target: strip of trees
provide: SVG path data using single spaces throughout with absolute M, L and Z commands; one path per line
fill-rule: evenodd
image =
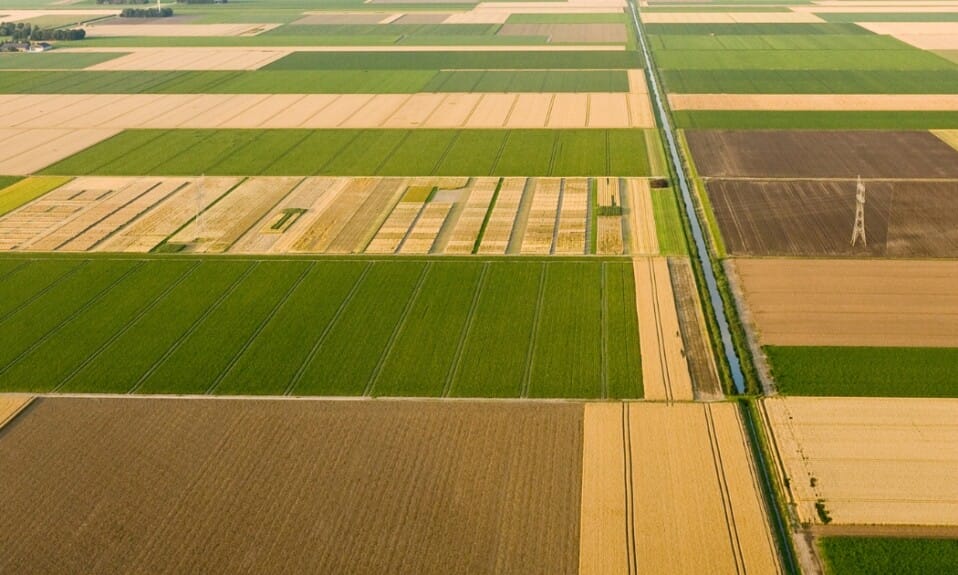
M 60 40 L 82 40 L 86 36 L 86 31 L 82 29 L 65 29 L 45 30 L 31 24 L 22 22 L 12 23 L 6 23 L 0 23 L 0 36 L 9 36 L 13 42 L 37 41 Z
M 139 8 L 125 8 L 120 12 L 120 17 L 127 18 L 156 18 L 173 16 L 173 9 L 166 7 L 158 9 L 154 7 L 145 9 Z

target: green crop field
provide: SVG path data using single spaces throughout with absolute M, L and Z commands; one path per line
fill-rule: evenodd
M 679 212 L 678 199 L 672 189 L 652 189 L 651 194 L 653 206 L 653 211 L 656 227 L 656 232 L 660 253 L 664 255 L 686 255 L 688 251 L 683 227 Z
M 390 175 L 415 176 L 444 175 L 473 176 L 648 176 L 650 171 L 643 130 L 582 130 L 128 130 L 45 169 L 43 173 L 54 175 L 308 175 L 361 176 Z
M 958 562 L 958 540 L 950 539 L 865 538 L 851 537 L 824 537 L 819 542 L 828 575 L 923 575 L 953 573 Z
M 267 71 L 10 71 L 0 76 L 0 93 L 15 94 L 126 94 L 149 93 L 177 94 L 320 93 L 398 93 L 437 92 L 572 92 L 595 91 L 628 92 L 628 80 L 625 70 L 476 71 L 401 70 L 342 70 Z
M 569 14 L 511 14 L 506 21 L 506 24 L 584 24 L 607 23 L 628 23 L 627 15 L 620 13 L 591 13 Z
M 223 394 L 509 397 L 634 398 L 643 395 L 631 263 L 626 259 L 408 259 L 334 258 L 271 260 L 169 257 L 137 258 L 50 257 L 38 259 L 0 257 L 0 385 L 1 391 Z
M 108 53 L 54 53 L 37 54 L 21 53 L 0 53 L 0 70 L 37 69 L 80 69 L 126 55 L 120 52 Z
M 27 203 L 59 187 L 68 181 L 69 177 L 34 177 L 25 179 L 6 177 L 0 177 L 0 216 L 10 212 Z
M 783 347 L 769 346 L 765 349 L 780 392 L 787 395 L 832 396 L 923 397 L 958 397 L 958 349 L 950 348 L 817 347 Z
M 264 70 L 420 70 L 426 69 L 445 70 L 463 70 L 572 69 L 581 70 L 641 68 L 641 58 L 636 52 L 619 51 L 515 51 L 474 52 L 458 51 L 409 52 L 294 52 L 266 66 Z
M 799 111 L 715 110 L 679 110 L 673 112 L 676 127 L 694 129 L 834 129 L 839 130 L 872 129 L 923 130 L 934 129 L 958 129 L 958 112 L 938 111 Z
M 931 70 L 876 70 L 870 71 L 844 70 L 663 70 L 661 75 L 670 92 L 679 93 L 764 93 L 807 94 L 827 93 L 838 94 L 952 94 L 958 92 L 958 74 Z

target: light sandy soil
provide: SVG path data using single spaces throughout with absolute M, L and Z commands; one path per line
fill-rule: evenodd
M 629 81 L 630 93 L 639 94 L 648 94 L 648 86 L 644 70 L 636 69 L 629 69 L 627 73 Z
M 472 252 L 497 187 L 499 178 L 475 178 L 470 183 L 470 190 L 463 209 L 453 229 L 449 240 L 445 248 L 445 254 L 468 254 Z
M 552 249 L 556 227 L 562 181 L 557 178 L 537 178 L 534 182 L 532 202 L 526 223 L 525 232 L 522 238 L 520 253 L 525 254 L 549 254 Z
M 924 2 L 897 2 L 890 5 L 875 5 L 866 3 L 861 5 L 846 4 L 842 5 L 793 6 L 789 9 L 795 12 L 834 13 L 948 13 L 958 11 L 958 5 L 953 3 L 939 4 Z M 869 21 L 861 25 L 871 24 Z
M 632 258 L 636 289 L 636 304 L 640 337 L 644 394 L 647 400 L 692 400 L 694 396 L 690 373 L 685 356 L 667 262 L 665 258 L 647 258 Z
M 88 38 L 105 37 L 211 37 L 234 36 L 254 36 L 275 28 L 280 24 L 255 24 L 132 24 L 88 25 L 84 26 Z
M 150 210 L 121 228 L 95 247 L 95 251 L 112 252 L 147 252 L 156 246 L 196 215 L 197 211 L 203 210 L 240 182 L 240 178 L 224 177 L 208 177 L 197 180 L 191 179 L 182 179 L 176 191 L 154 206 Z
M 616 573 L 724 574 L 747 573 L 775 574 L 781 572 L 753 467 L 747 451 L 747 443 L 737 406 L 731 403 L 693 404 L 636 403 L 620 404 L 586 404 L 583 425 L 583 464 L 579 566 L 581 575 Z
M 670 94 L 668 98 L 672 108 L 678 110 L 755 110 L 812 111 L 823 110 L 854 111 L 958 111 L 958 95 L 919 95 L 905 94 L 849 95 L 811 94 L 799 95 L 777 94 Z
M 586 223 L 588 218 L 589 194 L 589 180 L 585 178 L 565 178 L 555 243 L 553 248 L 555 254 L 586 254 Z
M 207 49 L 187 48 L 179 49 L 171 48 L 163 50 L 135 50 L 130 54 L 90 66 L 86 70 L 232 70 L 256 70 L 286 55 L 289 51 L 251 49 L 243 50 L 211 48 Z
M 625 191 L 628 196 L 627 216 L 629 220 L 629 243 L 630 253 L 634 255 L 657 255 L 659 251 L 653 207 L 648 179 L 627 179 L 627 187 Z
M 916 47 L 926 50 L 953 50 L 958 49 L 958 22 L 914 22 L 900 23 L 878 22 L 868 22 L 857 24 L 877 34 L 887 34 Z M 952 12 L 958 12 L 958 7 L 949 9 L 941 8 L 932 8 L 925 10 L 916 7 L 907 11 L 912 12 L 937 12 L 941 11 Z
M 27 395 L 11 394 L 0 395 L 0 429 L 14 417 L 25 409 L 34 397 Z
M 526 178 L 504 178 L 496 203 L 492 211 L 478 251 L 479 254 L 504 254 L 508 249 L 516 218 L 526 185 Z
M 958 526 L 958 456 L 958 399 L 777 397 L 764 400 L 763 405 L 773 431 L 779 457 L 789 478 L 790 489 L 803 522 L 821 523 L 814 504 L 821 499 L 834 524 L 925 525 Z
M 6 142 L 17 141 L 17 146 L 7 145 L 0 151 L 0 174 L 15 175 L 26 175 L 31 174 L 112 136 L 121 131 L 116 129 L 101 128 L 76 130 L 60 129 L 31 129 L 17 130 L 16 140 L 5 139 Z
M 418 93 L 414 94 L 272 94 L 168 94 L 36 95 L 29 98 L 13 95 L 0 95 L 0 130 L 11 128 L 63 129 L 208 128 L 406 128 L 548 128 L 627 127 L 646 128 L 655 126 L 647 94 L 601 93 L 524 93 L 520 94 Z
M 734 259 L 735 266 L 760 342 L 764 345 L 780 345 L 946 347 L 958 347 L 958 261 L 934 261 L 782 259 Z
M 703 12 L 699 13 L 689 12 L 646 12 L 640 17 L 645 24 L 657 24 L 661 23 L 674 24 L 723 24 L 746 23 L 820 23 L 824 21 L 811 13 L 783 12 Z

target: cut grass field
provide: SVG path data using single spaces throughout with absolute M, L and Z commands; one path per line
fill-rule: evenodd
M 293 395 L 624 398 L 643 396 L 631 263 L 626 259 L 544 260 L 330 259 L 262 260 L 170 258 L 53 258 L 31 259 L 0 258 L 0 391 L 36 391 L 253 395 Z
M 828 575 L 883 575 L 893 573 L 897 575 L 922 575 L 953 572 L 958 562 L 958 540 L 942 539 L 872 538 L 847 537 L 825 537 L 818 541 Z
M 780 393 L 788 395 L 827 396 L 922 397 L 958 397 L 958 348 L 838 347 L 807 347 L 765 346 L 765 350 Z
M 196 175 L 320 175 L 353 176 L 395 175 L 410 176 L 648 176 L 650 171 L 643 130 L 409 130 L 129 130 L 49 167 L 42 173 L 57 175 Z M 198 154 L 203 149 L 216 149 L 216 155 Z M 401 156 L 404 160 L 398 165 L 392 160 Z M 421 150 L 435 150 L 430 154 L 422 154 Z
M 9 71 L 0 76 L 0 94 L 225 94 L 312 94 L 333 93 L 378 94 L 463 91 L 484 92 L 535 92 L 544 91 L 573 92 L 596 91 L 629 92 L 626 70 L 574 70 L 464 71 L 431 69 L 399 70 L 368 70 L 335 69 L 331 70 L 227 71 Z
M 33 177 L 25 179 L 10 177 L 0 177 L 0 217 L 37 198 L 59 187 L 71 179 L 68 177 L 50 176 L 48 177 Z

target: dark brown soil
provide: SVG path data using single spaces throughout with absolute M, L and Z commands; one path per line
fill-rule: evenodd
M 699 173 L 702 177 L 791 178 L 842 178 L 911 179 L 958 178 L 958 152 L 930 133 L 918 131 L 718 131 L 687 131 L 686 137 Z
M 733 180 L 710 180 L 707 185 L 710 200 L 728 252 L 732 255 L 878 256 L 897 257 L 958 257 L 958 182 L 866 182 L 865 226 L 868 245 L 851 246 L 855 214 L 855 181 L 793 180 L 789 181 Z
M 42 398 L 0 432 L 0 573 L 321 573 L 380 574 L 526 573 L 576 574 L 578 564 L 582 406 L 570 404 L 452 402 Z

